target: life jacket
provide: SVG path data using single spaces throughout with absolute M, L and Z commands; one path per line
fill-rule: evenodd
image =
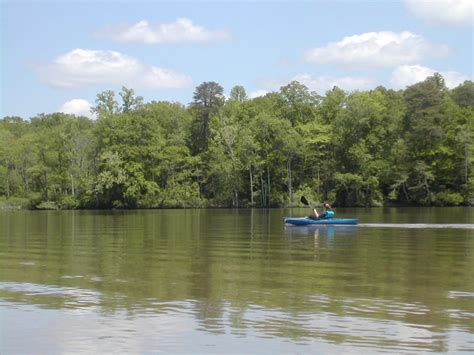
M 326 211 L 326 216 L 324 217 L 333 217 L 335 216 L 335 212 L 331 210 L 327 210 L 329 211 Z

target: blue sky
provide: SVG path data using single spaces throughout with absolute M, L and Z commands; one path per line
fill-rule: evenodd
M 166 100 L 189 104 L 196 86 L 205 81 L 215 81 L 223 86 L 227 95 L 234 85 L 243 85 L 251 98 L 275 90 L 295 79 L 321 94 L 335 85 L 349 91 L 370 89 L 380 85 L 396 89 L 405 87 L 423 79 L 434 72 L 440 72 L 445 78 L 448 87 L 454 87 L 465 80 L 473 80 L 473 0 L 325 1 L 115 1 L 17 1 L 1 0 L 1 90 L 0 117 L 15 114 L 27 119 L 39 113 L 62 112 L 89 115 L 88 111 L 99 92 L 110 89 L 119 92 L 122 86 L 132 88 L 147 101 Z

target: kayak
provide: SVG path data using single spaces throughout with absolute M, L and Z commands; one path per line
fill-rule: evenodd
M 307 217 L 294 218 L 292 217 L 287 217 L 283 219 L 286 224 L 299 225 L 358 225 L 358 219 L 348 218 L 325 218 L 315 219 Z

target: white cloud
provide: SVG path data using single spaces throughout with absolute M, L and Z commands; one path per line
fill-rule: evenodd
M 81 99 L 72 99 L 72 100 L 65 102 L 58 111 L 61 112 L 68 114 L 73 114 L 77 116 L 83 116 L 95 119 L 95 115 L 92 114 L 90 110 L 91 109 L 91 105 L 87 100 Z
M 472 25 L 473 23 L 474 4 L 472 0 L 435 0 L 437 1 L 429 0 L 405 0 L 406 7 L 414 14 L 424 19 L 429 23 L 445 25 Z
M 194 24 L 189 18 L 178 18 L 174 23 L 151 25 L 148 21 L 144 20 L 138 22 L 132 25 L 114 25 L 98 32 L 97 35 L 100 37 L 112 38 L 114 40 L 124 42 L 134 42 L 152 44 L 184 42 L 208 42 L 222 40 L 227 40 L 231 37 L 227 32 L 220 30 L 209 30 Z
M 278 92 L 282 86 L 284 86 L 293 81 L 297 81 L 307 87 L 310 91 L 314 91 L 320 94 L 322 94 L 336 86 L 346 91 L 362 90 L 374 88 L 378 83 L 369 78 L 363 77 L 355 77 L 347 76 L 343 77 L 327 76 L 313 76 L 309 74 L 299 74 L 286 81 L 269 80 L 263 81 L 259 84 L 265 89 L 260 89 L 252 92 L 248 95 L 251 99 L 256 97 L 263 96 L 272 91 Z
M 403 65 L 396 68 L 392 73 L 390 81 L 395 87 L 400 88 L 404 88 L 408 86 L 424 80 L 429 76 L 430 76 L 437 72 L 443 76 L 445 83 L 448 88 L 453 88 L 457 86 L 466 80 L 470 80 L 467 76 L 455 71 L 437 71 L 433 69 L 419 65 Z
M 143 63 L 137 59 L 114 51 L 79 49 L 75 49 L 56 58 L 51 64 L 39 68 L 38 71 L 42 80 L 55 87 L 66 88 L 71 88 L 104 84 L 111 85 L 123 85 L 135 88 L 147 88 L 151 89 L 168 88 L 177 88 L 188 87 L 192 84 L 192 80 L 190 76 L 168 69 L 160 68 Z
M 445 56 L 451 52 L 450 48 L 444 45 L 438 45 L 430 43 L 422 36 L 406 31 L 397 33 L 385 31 L 387 32 L 370 32 L 362 34 L 345 37 L 338 42 L 333 42 L 324 47 L 315 48 L 306 53 L 306 61 L 319 64 L 332 64 L 345 65 L 355 67 L 386 67 L 412 63 L 420 60 L 426 56 Z
M 261 89 L 259 90 L 257 90 L 250 93 L 249 96 L 250 99 L 253 99 L 257 97 L 265 96 L 269 91 Z
M 375 86 L 376 84 L 372 79 L 361 77 L 340 77 L 324 76 L 314 77 L 308 74 L 302 74 L 294 77 L 293 79 L 308 87 L 309 90 L 314 91 L 318 93 L 325 93 L 326 91 L 331 89 L 335 86 L 348 91 L 360 90 L 369 89 Z

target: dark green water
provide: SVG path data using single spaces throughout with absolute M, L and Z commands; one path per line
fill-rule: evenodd
M 338 209 L 338 217 L 359 217 L 362 225 L 354 227 L 291 227 L 282 225 L 282 217 L 304 215 L 308 210 L 186 210 L 136 211 L 0 212 L 0 353 L 163 353 L 275 353 L 468 352 L 474 351 L 474 208 L 400 209 Z

